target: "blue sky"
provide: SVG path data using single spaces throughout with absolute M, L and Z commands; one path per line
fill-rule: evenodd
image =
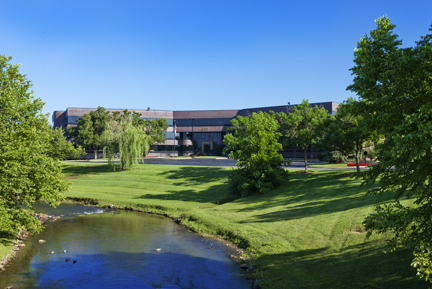
M 314 102 L 329 101 L 342 102 L 353 94 L 344 90 L 352 81 L 351 72 L 355 42 L 375 27 L 374 20 L 386 14 L 397 26 L 395 32 L 403 41 L 403 46 L 412 46 L 423 35 L 427 34 L 432 22 L 432 0 L 417 1 L 289 1 L 221 0 L 85 1 L 60 1 L 40 0 L 34 1 L 0 0 L 0 53 L 13 56 L 12 63 L 22 63 L 21 70 L 33 83 L 34 96 L 40 98 L 46 103 L 43 112 L 47 113 L 72 107 L 95 107 L 140 109 L 191 110 L 235 109 L 300 103 L 304 99 Z

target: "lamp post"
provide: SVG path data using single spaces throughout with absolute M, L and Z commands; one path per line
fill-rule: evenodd
M 192 155 L 194 155 L 194 138 L 193 125 L 193 121 L 196 119 L 191 119 L 192 123 Z
M 175 157 L 175 148 L 176 132 L 176 120 L 173 120 L 173 157 Z
M 192 122 L 192 155 L 196 154 L 195 153 L 195 149 L 193 141 L 193 121 L 195 120 L 193 117 Z

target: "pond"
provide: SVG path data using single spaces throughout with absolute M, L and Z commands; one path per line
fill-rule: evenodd
M 45 229 L 38 235 L 29 237 L 25 242 L 26 245 L 4 272 L 0 272 L 0 288 L 11 286 L 15 288 L 250 288 L 239 267 L 230 257 L 233 252 L 226 246 L 213 240 L 200 237 L 190 232 L 166 217 L 122 210 L 107 210 L 95 207 L 88 207 L 72 205 L 62 205 L 55 210 L 42 203 L 34 207 L 37 212 L 53 215 L 62 215 L 61 219 L 47 224 Z M 40 238 L 47 241 L 39 244 Z

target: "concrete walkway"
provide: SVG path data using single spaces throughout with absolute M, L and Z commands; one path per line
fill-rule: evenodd
M 236 167 L 237 161 L 223 157 L 207 158 L 202 158 L 196 157 L 198 158 L 145 158 L 144 164 L 171 165 L 199 166 L 231 167 Z M 321 165 L 317 165 L 315 164 L 324 163 L 316 159 L 308 159 L 308 170 L 356 170 L 356 167 L 341 166 Z M 286 167 L 288 169 L 304 169 L 304 159 L 292 159 L 291 165 Z M 99 163 L 103 163 L 108 162 L 105 160 L 73 160 L 64 162 L 76 162 Z M 360 167 L 361 170 L 365 170 L 369 168 L 366 167 Z
M 147 164 L 175 165 L 203 166 L 231 167 L 235 167 L 237 162 L 238 161 L 226 158 L 201 158 L 151 158 L 145 159 L 144 163 Z M 341 166 L 321 165 L 313 165 L 315 164 L 322 163 L 321 161 L 314 159 L 308 159 L 308 170 L 356 170 L 356 167 Z M 304 159 L 293 159 L 291 165 L 286 167 L 288 169 L 304 169 Z M 362 171 L 368 168 L 361 167 Z

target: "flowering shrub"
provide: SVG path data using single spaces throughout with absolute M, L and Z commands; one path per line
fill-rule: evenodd
M 371 164 L 369 163 L 364 163 L 360 162 L 359 165 L 360 166 L 368 166 Z M 347 166 L 356 166 L 356 163 L 348 163 Z

